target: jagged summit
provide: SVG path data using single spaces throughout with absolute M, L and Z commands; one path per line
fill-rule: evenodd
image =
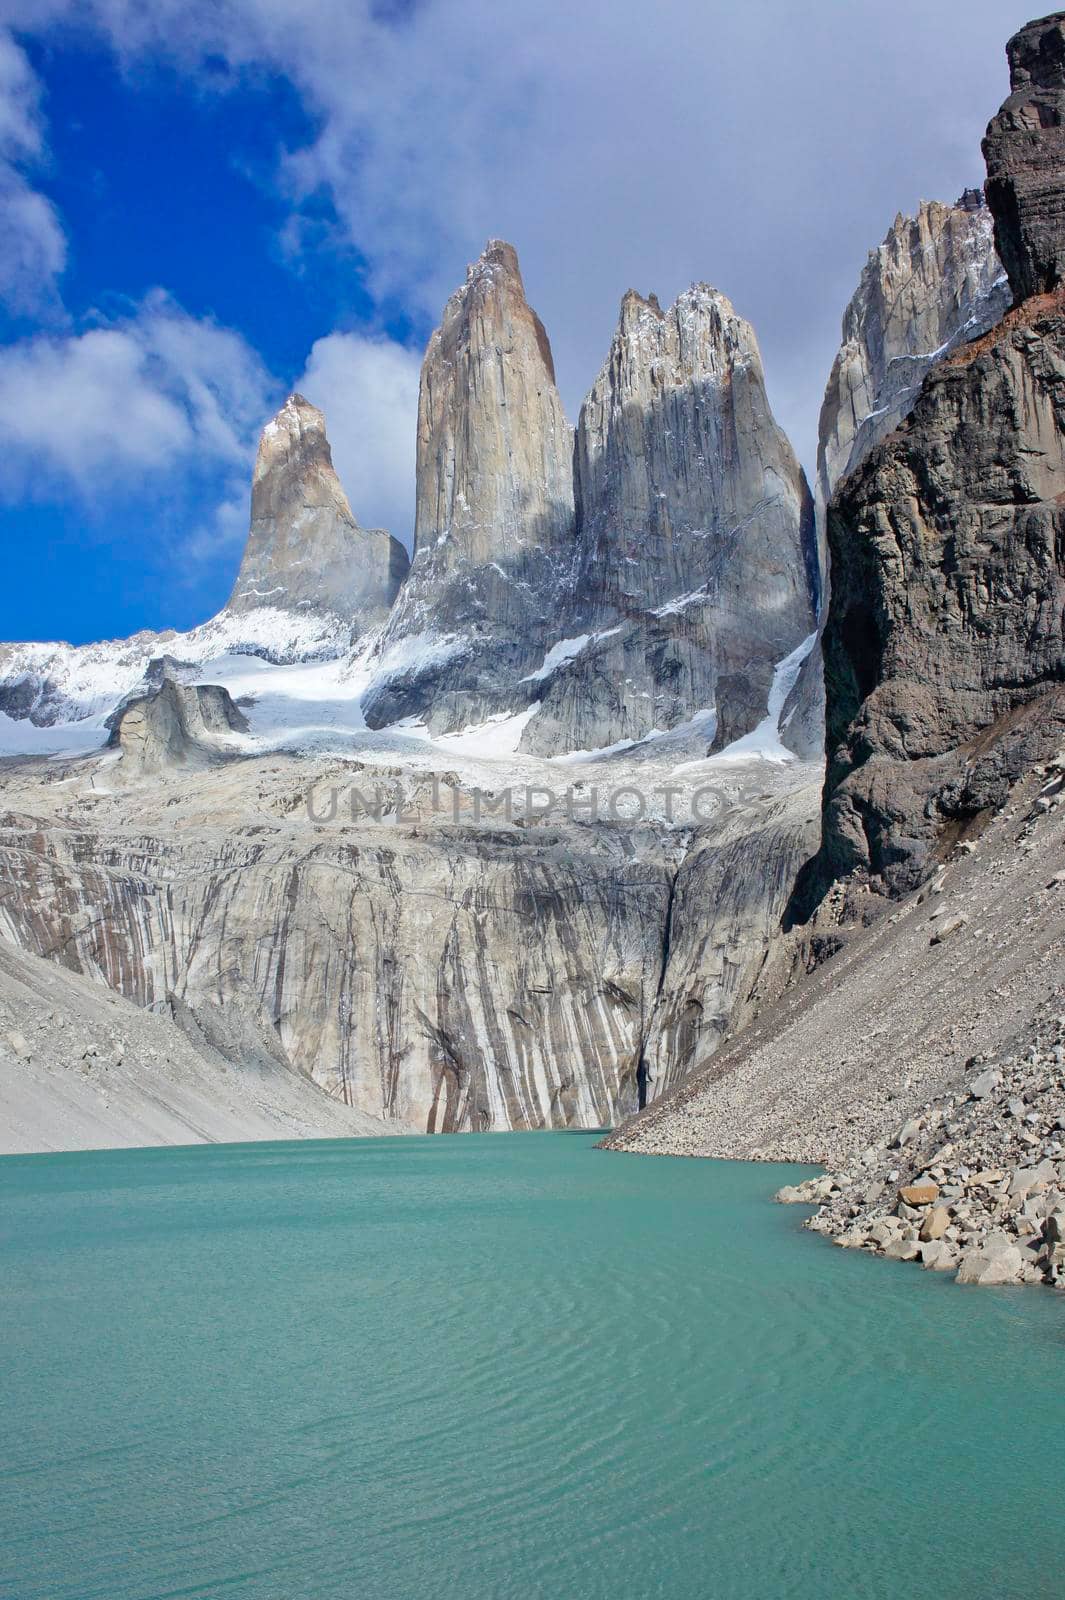
M 572 565 L 574 538 L 572 435 L 555 382 L 550 345 L 542 323 L 527 301 L 516 253 L 511 245 L 492 239 L 447 302 L 440 325 L 429 341 L 421 373 L 417 441 L 415 560 L 379 648 L 381 676 L 368 701 L 367 718 L 374 727 L 413 713 L 426 714 L 435 729 L 465 726 L 497 711 L 499 691 L 538 665 L 557 628 L 559 584 Z
M 992 216 L 979 190 L 967 189 L 953 206 L 936 201 L 922 201 L 915 216 L 898 215 L 881 244 L 870 253 L 857 289 L 844 314 L 841 345 L 827 385 L 819 423 L 817 492 L 820 507 L 826 506 L 836 486 L 910 411 L 928 371 L 962 342 L 978 337 L 999 321 L 1011 298 L 1004 270 L 995 250 Z
M 757 340 L 726 297 L 707 283 L 693 284 L 665 311 L 656 296 L 626 291 L 607 359 L 581 411 L 575 443 L 555 387 L 548 335 L 527 302 L 514 247 L 491 240 L 446 307 L 425 355 L 419 410 L 416 557 L 379 648 L 380 673 L 366 700 L 371 727 L 416 714 L 441 733 L 503 716 L 523 716 L 522 749 L 543 755 L 607 747 L 703 715 L 725 743 L 761 722 L 776 669 L 812 631 L 815 578 L 810 494 L 793 452 L 769 412 Z
M 405 549 L 386 531 L 363 529 L 356 520 L 334 468 L 323 413 L 300 394 L 294 392 L 263 430 L 253 475 L 251 525 L 243 560 L 227 610 L 239 613 L 267 606 L 332 614 L 351 624 L 353 637 L 383 623 L 408 569 Z
M 556 381 L 553 355 L 545 328 L 536 312 L 528 305 L 517 252 L 513 245 L 501 239 L 490 239 L 478 259 L 467 266 L 465 284 L 451 296 L 445 309 L 443 325 L 447 325 L 451 308 L 455 305 L 458 316 L 465 315 L 480 304 L 488 304 L 494 296 L 511 296 L 516 304 L 522 306 L 530 319 L 538 350 L 548 377 L 552 385 Z
M 580 411 L 575 452 L 578 549 L 571 633 L 595 632 L 611 640 L 545 686 L 542 709 L 528 732 L 529 743 L 544 741 L 555 718 L 561 739 L 608 743 L 676 724 L 695 709 L 714 710 L 719 745 L 749 731 L 763 718 L 774 670 L 814 630 L 813 510 L 803 472 L 769 408 L 757 339 L 725 295 L 706 283 L 695 283 L 664 311 L 656 296 L 627 291 L 606 359 Z

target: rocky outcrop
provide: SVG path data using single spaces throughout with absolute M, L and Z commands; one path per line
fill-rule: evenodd
M 1001 804 L 1010 786 L 1031 764 L 1059 748 L 1065 716 L 1065 293 L 1058 291 L 1025 299 L 983 338 L 961 347 L 931 372 L 908 419 L 841 483 L 827 513 L 833 592 L 824 634 L 828 760 L 821 850 L 799 889 L 796 910 L 805 916 L 831 882 L 854 872 L 895 893 L 925 877 L 963 830 Z M 987 185 L 1001 251 L 1013 261 L 1029 251 L 1028 236 L 1000 182 Z M 1065 61 L 1050 52 L 1041 57 L 1041 93 L 1049 94 L 1054 70 L 1065 94 Z M 1040 194 L 1048 193 L 1050 167 L 1060 158 L 1053 128 L 1042 157 Z M 1045 253 L 1051 214 L 1043 208 L 1037 230 Z M 1029 59 L 1014 40 L 1010 60 Z M 1033 123 L 1026 138 L 1038 145 L 1041 133 Z
M 227 606 L 213 618 L 186 633 L 142 631 L 130 638 L 75 647 L 59 643 L 0 644 L 0 715 L 41 728 L 76 722 L 87 722 L 85 749 L 104 741 L 106 720 L 126 698 L 155 688 L 164 662 L 176 670 L 227 654 L 250 654 L 279 664 L 343 655 L 364 632 L 383 626 L 409 565 L 405 549 L 387 533 L 358 527 L 333 467 L 322 413 L 297 394 L 292 396 L 263 431 L 253 478 L 251 530 L 237 582 Z
M 829 560 L 826 526 L 826 508 L 837 486 L 909 414 L 929 371 L 959 346 L 983 334 L 1000 320 L 1011 303 L 1009 284 L 994 248 L 992 217 L 979 190 L 967 190 L 954 206 L 922 201 L 915 217 L 898 216 L 881 245 L 869 257 L 858 287 L 844 315 L 841 346 L 833 364 L 820 414 L 815 498 L 822 604 L 827 600 Z M 823 747 L 825 715 L 823 668 L 820 645 L 804 667 L 791 710 L 789 746 L 805 757 Z
M 333 466 L 324 415 L 301 395 L 293 393 L 262 432 L 253 478 L 250 534 L 227 610 L 238 613 L 265 607 L 334 615 L 350 625 L 352 639 L 384 623 L 410 565 L 404 547 L 386 531 L 359 527 Z
M 491 240 L 445 308 L 442 323 L 430 340 L 422 368 L 418 417 L 415 550 L 411 572 L 377 653 L 378 677 L 365 705 L 368 724 L 377 727 L 415 713 L 437 732 L 477 723 L 514 701 L 513 685 L 540 663 L 548 644 L 558 637 L 559 594 L 573 561 L 572 431 L 562 410 L 546 331 L 527 301 L 515 249 L 503 241 Z
M 213 685 L 185 685 L 166 675 L 153 693 L 127 701 L 109 720 L 110 734 L 109 745 L 121 752 L 123 777 L 145 777 L 172 767 L 204 766 L 221 757 L 232 743 L 227 737 L 233 733 L 248 732 L 248 722 L 224 687 Z
M 996 241 L 1017 302 L 1057 289 L 1065 280 L 1065 13 L 1060 12 L 1029 24 L 1012 38 L 1007 47 L 1012 92 L 989 125 L 983 146 L 987 169 L 987 197 L 995 216 Z
M 881 245 L 871 253 L 843 319 L 842 340 L 828 383 L 819 421 L 817 492 L 822 513 L 838 484 L 909 414 L 929 370 L 958 346 L 983 334 L 1000 320 L 1011 304 L 1009 284 L 995 250 L 993 219 L 979 190 L 968 190 L 954 206 L 923 201 L 915 217 L 898 216 Z
M 586 645 L 563 656 L 536 684 L 541 709 L 526 730 L 524 747 L 548 754 L 563 748 L 598 748 L 670 728 L 702 709 L 715 709 L 717 748 L 752 729 L 763 719 L 776 666 L 813 631 L 816 582 L 812 506 L 804 475 L 768 406 L 760 355 L 753 331 L 724 296 L 706 285 L 695 285 L 664 312 L 654 297 L 626 294 L 609 355 L 581 410 L 575 450 L 578 538 L 567 633 Z
M 909 422 L 844 483 L 828 514 L 834 590 L 824 635 L 829 759 L 820 870 L 822 884 L 856 870 L 867 871 L 892 890 L 919 882 L 966 824 L 1003 799 L 1009 782 L 1061 741 L 1063 664 L 1065 437 L 1065 318 L 1058 303 L 1030 302 L 983 346 L 966 351 L 931 375 Z

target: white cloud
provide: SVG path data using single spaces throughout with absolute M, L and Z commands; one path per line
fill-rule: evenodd
M 255 437 L 272 399 L 272 383 L 257 355 L 232 331 L 190 316 L 160 291 L 154 292 L 126 319 L 68 336 L 40 335 L 0 349 L 0 406 L 5 418 L 5 450 L 0 459 L 0 492 L 12 498 L 26 493 L 44 495 L 71 484 L 91 499 L 109 488 L 190 466 L 247 467 L 250 463 Z
M 650 12 L 642 0 L 573 6 L 572 0 L 315 0 L 230 0 L 214 6 L 177 0 L 80 0 L 78 15 L 91 17 L 124 57 L 165 56 L 192 73 L 208 58 L 229 63 L 231 84 L 258 67 L 286 74 L 321 130 L 308 148 L 289 154 L 282 175 L 293 203 L 327 190 L 364 260 L 377 299 L 432 318 L 488 235 L 509 236 L 519 248 L 529 293 L 551 333 L 563 393 L 572 416 L 606 352 L 621 294 L 630 285 L 670 297 L 696 277 L 714 281 L 756 325 L 781 417 L 807 460 L 841 315 L 869 248 L 881 240 L 897 209 L 913 210 L 921 197 L 951 199 L 982 176 L 979 137 L 1006 90 L 1004 40 L 1029 14 L 1028 0 L 898 0 L 894 6 L 795 6 L 792 0 L 663 0 Z M 35 28 L 75 0 L 9 0 Z
M 388 338 L 349 333 L 336 333 L 315 342 L 297 388 L 324 412 L 335 465 L 357 520 L 364 526 L 384 527 L 408 547 L 412 544 L 414 517 L 415 446 L 420 356 Z
M 0 300 L 16 313 L 35 312 L 56 303 L 56 284 L 66 262 L 66 241 L 57 214 L 49 201 L 31 187 L 23 169 L 40 161 L 45 153 L 39 105 L 39 87 L 24 53 L 5 31 L 0 30 L 0 210 L 5 218 L 0 253 Z

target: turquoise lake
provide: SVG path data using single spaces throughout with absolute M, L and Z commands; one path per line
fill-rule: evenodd
M 1046 1291 L 968 1290 L 911 1267 L 836 1250 L 799 1228 L 804 1212 L 771 1204 L 773 1190 L 798 1170 L 602 1154 L 589 1135 L 540 1134 L 205 1147 L 0 1159 L 0 1592 L 6 1600 L 437 1600 L 897 1600 L 1060 1600 L 1065 1469 L 1065 1300 Z

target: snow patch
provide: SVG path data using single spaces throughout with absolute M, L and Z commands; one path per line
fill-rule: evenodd
M 75 723 L 58 724 L 50 727 L 38 727 L 27 721 L 15 720 L 0 712 L 0 757 L 15 755 L 66 756 L 88 754 L 103 748 L 109 737 L 109 731 L 102 725 L 103 718 L 86 719 Z
M 427 742 L 439 749 L 479 759 L 495 759 L 516 754 L 524 728 L 540 709 L 541 702 L 538 701 L 516 714 L 500 713 L 488 718 L 483 724 L 469 726 L 452 734 L 432 735 L 424 722 L 406 719 L 392 726 L 392 731 L 399 731 Z
M 692 606 L 698 604 L 706 604 L 710 602 L 711 596 L 707 586 L 703 585 L 698 589 L 675 597 L 660 607 L 653 610 L 650 614 L 657 617 L 663 617 L 680 613 Z M 705 536 L 699 533 L 699 537 Z
M 337 617 L 297 613 L 265 605 L 240 614 L 225 611 L 189 632 L 143 632 L 128 638 L 75 647 L 62 643 L 13 644 L 0 647 L 0 685 L 11 688 L 28 683 L 35 691 L 30 710 L 49 717 L 55 727 L 99 719 L 144 685 L 149 664 L 166 656 L 194 667 L 211 659 L 237 653 L 279 662 L 337 658 L 350 648 L 350 629 Z M 10 733 L 4 751 L 31 753 L 41 748 L 29 719 L 7 719 L 26 731 L 23 738 Z
M 638 740 L 624 739 L 607 746 L 586 750 L 570 751 L 548 759 L 557 764 L 581 764 L 600 761 L 624 753 L 639 753 L 656 759 L 668 755 L 671 748 L 683 745 L 694 737 L 709 743 L 713 739 L 716 723 L 716 707 L 698 709 L 691 717 L 669 729 L 652 729 Z M 678 766 L 674 770 L 681 771 L 684 767 Z M 688 762 L 684 766 L 699 764 Z
M 729 744 L 725 749 L 709 759 L 715 762 L 727 762 L 757 758 L 780 764 L 793 762 L 797 757 L 781 741 L 781 718 L 786 701 L 797 680 L 803 664 L 816 644 L 817 636 L 815 631 L 776 666 L 768 698 L 767 714 L 754 730 Z
M 374 663 L 374 679 L 386 679 L 398 677 L 420 677 L 469 650 L 470 642 L 466 635 L 440 635 L 427 631 L 400 638 L 386 645 Z
M 540 667 L 533 672 L 524 676 L 520 681 L 525 683 L 542 681 L 550 677 L 566 662 L 581 654 L 589 645 L 616 634 L 620 631 L 619 626 L 590 634 L 584 634 L 559 641 L 548 650 Z

